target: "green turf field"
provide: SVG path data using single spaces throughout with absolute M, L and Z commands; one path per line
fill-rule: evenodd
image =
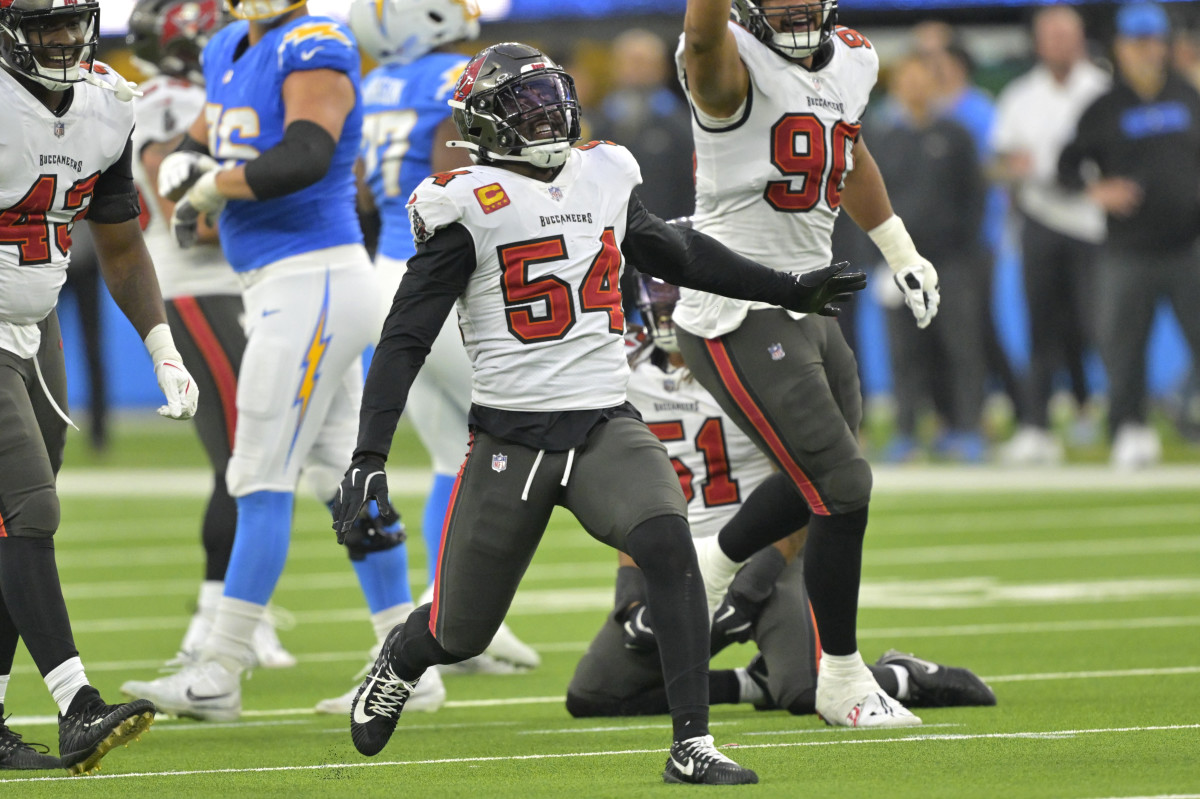
M 815 718 L 727 707 L 713 709 L 713 734 L 740 762 L 759 771 L 761 785 L 731 790 L 661 785 L 670 722 L 665 717 L 574 721 L 561 702 L 575 662 L 608 610 L 615 556 L 591 540 L 565 515 L 556 516 L 508 620 L 515 631 L 543 653 L 543 668 L 522 676 L 447 676 L 450 703 L 439 713 L 405 715 L 389 747 L 375 760 L 359 756 L 349 741 L 347 720 L 308 713 L 315 701 L 344 692 L 364 662 L 372 636 L 352 570 L 333 542 L 325 510 L 307 498 L 300 503 L 290 561 L 275 598 L 298 622 L 280 636 L 301 661 L 293 670 L 259 670 L 243 686 L 244 718 L 230 725 L 160 719 L 141 742 L 107 756 L 99 775 L 84 778 L 5 772 L 0 796 L 212 796 L 635 797 L 695 791 L 776 797 L 1117 797 L 1200 794 L 1200 484 L 1194 489 L 1116 490 L 880 492 L 873 505 L 865 568 L 859 640 L 869 661 L 892 646 L 947 663 L 970 666 L 989 681 L 1000 699 L 996 708 L 923 710 L 924 728 L 879 733 L 827 728 Z M 114 474 L 108 492 L 65 493 L 58 549 L 62 577 L 88 675 L 112 702 L 125 678 L 151 678 L 179 643 L 201 573 L 198 522 L 203 502 L 194 489 L 156 496 L 128 473 Z M 12 724 L 30 740 L 56 743 L 55 707 L 22 648 L 5 703 Z M 419 532 L 420 496 L 397 497 L 410 529 L 413 582 L 424 583 L 424 555 Z M 717 666 L 745 665 L 752 650 L 743 646 L 722 654 Z M 159 452 L 138 462 L 153 469 L 170 460 Z

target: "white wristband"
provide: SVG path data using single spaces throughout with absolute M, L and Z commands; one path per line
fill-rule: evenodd
M 165 360 L 171 360 L 182 361 L 181 357 L 175 346 L 169 326 L 165 323 L 160 323 L 151 329 L 143 341 L 155 367 Z
M 893 215 L 888 220 L 867 232 L 869 236 L 881 252 L 894 273 L 923 260 L 919 254 L 901 218 L 897 215 Z

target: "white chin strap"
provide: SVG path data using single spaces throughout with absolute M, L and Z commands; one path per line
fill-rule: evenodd
M 791 58 L 804 58 L 810 56 L 819 49 L 821 41 L 821 31 L 808 31 L 803 34 L 794 34 L 773 32 L 772 41 L 774 48 L 779 52 Z
M 524 152 L 520 154 L 500 154 L 489 150 L 483 152 L 483 157 L 490 161 L 501 161 L 527 163 L 538 168 L 551 168 L 559 166 L 566 162 L 570 154 L 571 142 L 557 142 L 552 144 L 532 145 L 523 148 Z M 465 141 L 457 140 L 447 142 L 447 147 L 468 149 L 474 162 L 479 163 L 481 156 L 481 149 L 478 145 Z

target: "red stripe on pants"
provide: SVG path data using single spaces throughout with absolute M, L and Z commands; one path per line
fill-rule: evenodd
M 230 451 L 233 451 L 237 418 L 236 398 L 237 388 L 237 376 L 227 355 L 197 301 L 192 297 L 180 297 L 172 300 L 189 334 L 200 351 L 217 387 L 228 435 Z
M 439 547 L 435 576 L 433 599 L 431 605 L 429 629 L 436 639 L 437 635 L 436 623 L 439 606 L 441 575 L 441 564 L 447 543 L 449 529 L 467 462 L 468 462 L 475 443 L 473 432 L 470 436 L 468 452 L 459 471 L 454 484 L 444 520 L 441 541 Z
M 777 460 L 807 501 L 813 513 L 820 515 L 830 514 L 817 490 L 804 470 L 791 456 L 786 447 L 744 385 L 737 374 L 731 358 L 723 341 L 719 339 L 705 339 L 705 345 L 724 386 L 747 419 L 765 441 Z

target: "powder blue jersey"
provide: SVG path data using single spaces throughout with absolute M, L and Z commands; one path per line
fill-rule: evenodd
M 242 165 L 279 143 L 284 135 L 285 111 L 282 94 L 284 80 L 292 72 L 326 68 L 347 74 L 355 86 L 356 103 L 346 120 L 327 174 L 317 183 L 287 195 L 263 201 L 229 201 L 219 219 L 220 240 L 226 257 L 237 272 L 253 270 L 284 258 L 324 248 L 363 242 L 356 211 L 354 166 L 361 138 L 362 114 L 359 53 L 350 29 L 329 18 L 304 16 L 270 31 L 254 46 L 239 52 L 248 35 L 248 22 L 238 21 L 219 31 L 204 48 L 203 61 L 207 92 L 206 114 L 209 151 L 224 164 Z
M 363 81 L 365 116 L 361 155 L 366 167 L 366 178 L 381 216 L 382 226 L 378 250 L 380 255 L 404 261 L 415 253 L 406 206 L 407 200 L 420 181 L 432 173 L 431 160 L 435 130 L 452 112 L 447 102 L 469 58 L 456 54 L 434 52 L 408 64 L 385 64 L 372 71 Z

